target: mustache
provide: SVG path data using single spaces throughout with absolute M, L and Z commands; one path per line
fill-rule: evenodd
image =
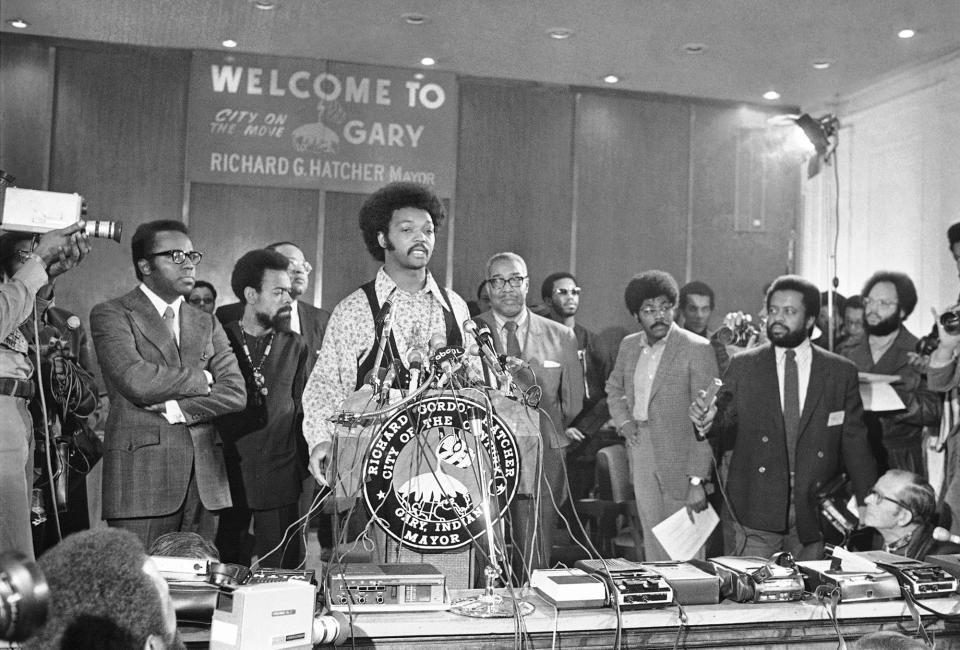
M 407 254 L 409 254 L 417 250 L 421 250 L 424 252 L 429 254 L 429 249 L 423 244 L 415 244 L 408 249 Z

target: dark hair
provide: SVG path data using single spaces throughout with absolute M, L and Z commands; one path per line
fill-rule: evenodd
M 636 275 L 628 284 L 625 291 L 625 301 L 628 311 L 634 315 L 638 313 L 644 301 L 664 295 L 670 303 L 676 304 L 678 297 L 678 289 L 676 281 L 669 273 L 659 270 L 651 270 Z
M 116 528 L 102 528 L 74 533 L 39 557 L 39 565 L 47 579 L 50 590 L 50 610 L 47 622 L 35 637 L 25 644 L 24 648 L 64 648 L 97 647 L 93 639 L 102 637 L 112 643 L 124 638 L 133 641 L 128 647 L 143 647 L 150 635 L 167 636 L 164 607 L 153 581 L 142 569 L 147 558 L 139 538 L 132 532 Z M 109 622 L 102 628 L 93 627 L 104 622 Z
M 577 284 L 577 280 L 571 273 L 562 271 L 550 274 L 543 282 L 541 289 L 541 296 L 544 301 L 548 300 L 552 296 L 555 282 L 561 279 L 569 279 L 573 280 L 574 284 Z
M 195 532 L 183 531 L 174 531 L 162 535 L 156 538 L 148 549 L 148 555 L 155 556 L 179 557 L 220 560 L 219 551 L 214 545 Z
M 131 240 L 132 259 L 137 279 L 142 281 L 143 275 L 138 266 L 138 260 L 147 258 L 153 252 L 157 233 L 168 231 L 179 232 L 189 236 L 188 228 L 183 222 L 175 220 L 156 220 L 140 224 L 134 233 Z
M 958 222 L 953 224 L 948 228 L 947 233 L 948 240 L 950 249 L 955 244 L 960 242 L 960 222 Z
M 703 295 L 709 297 L 709 304 L 711 311 L 715 306 L 715 295 L 713 289 L 708 285 L 701 281 L 691 281 L 679 289 L 679 302 L 678 306 L 682 310 L 686 308 L 689 295 Z
M 858 309 L 863 310 L 864 308 L 863 300 L 862 296 L 858 295 L 853 295 L 846 299 L 844 306 L 844 310 L 849 309 Z
M 765 305 L 769 309 L 770 301 L 773 294 L 778 291 L 796 291 L 802 295 L 802 303 L 804 307 L 804 319 L 819 316 L 820 297 L 818 288 L 811 282 L 797 275 L 782 275 L 773 280 L 770 284 L 766 293 Z
M 194 284 L 194 289 L 200 288 L 204 288 L 208 289 L 211 293 L 215 301 L 217 297 L 217 292 L 214 286 L 210 282 L 203 280 L 196 280 Z
M 264 273 L 268 270 L 285 271 L 289 268 L 289 260 L 281 254 L 273 250 L 263 249 L 257 249 L 246 253 L 235 264 L 231 277 L 231 288 L 241 303 L 246 304 L 244 293 L 245 287 L 253 287 L 259 291 L 262 286 Z
M 383 262 L 385 257 L 384 250 L 379 244 L 378 233 L 388 233 L 391 218 L 395 211 L 404 208 L 413 208 L 423 210 L 430 214 L 434 227 L 439 228 L 442 224 L 446 214 L 439 198 L 427 187 L 419 184 L 407 182 L 396 182 L 387 185 L 373 193 L 364 203 L 359 212 L 359 222 L 364 242 L 369 252 L 376 260 Z
M 932 520 L 936 513 L 936 495 L 932 486 L 921 476 L 915 473 L 899 469 L 890 469 L 887 474 L 904 479 L 908 482 L 895 496 L 913 515 L 912 523 L 926 524 Z
M 842 313 L 846 304 L 847 298 L 838 292 L 834 292 L 834 296 L 833 299 L 835 308 L 837 313 Z M 824 291 L 820 293 L 820 307 L 825 307 L 828 303 L 828 291 Z
M 871 276 L 864 285 L 861 295 L 866 297 L 877 283 L 882 282 L 887 282 L 893 284 L 897 292 L 897 298 L 899 307 L 904 313 L 904 318 L 909 317 L 918 302 L 918 298 L 915 286 L 909 276 L 904 273 L 895 271 L 878 271 Z

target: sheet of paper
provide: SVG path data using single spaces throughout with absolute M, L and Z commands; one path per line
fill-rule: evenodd
M 861 382 L 859 386 L 861 397 L 863 402 L 864 410 L 878 412 L 902 410 L 905 409 L 905 405 L 889 383 L 877 382 Z
M 652 528 L 654 534 L 672 560 L 683 561 L 693 558 L 698 550 L 705 542 L 720 520 L 712 506 L 708 505 L 707 509 L 695 514 L 692 522 L 685 508 L 682 508 Z

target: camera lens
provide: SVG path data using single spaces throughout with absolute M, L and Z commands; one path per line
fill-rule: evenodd
M 11 641 L 22 641 L 27 639 L 46 621 L 49 595 L 49 590 L 46 580 L 36 563 L 27 559 L 25 555 L 15 552 L 5 552 L 0 555 L 0 639 Z
M 85 232 L 89 237 L 111 239 L 119 244 L 121 240 L 123 221 L 106 221 L 96 220 L 98 221 L 88 220 L 85 225 Z
M 960 313 L 953 311 L 949 311 L 942 314 L 939 321 L 945 332 L 952 335 L 960 334 Z

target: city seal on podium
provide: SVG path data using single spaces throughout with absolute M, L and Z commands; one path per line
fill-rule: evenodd
M 385 532 L 403 546 L 422 552 L 441 552 L 463 547 L 485 532 L 487 523 L 483 511 L 483 493 L 489 493 L 491 520 L 496 521 L 506 511 L 516 492 L 520 470 L 520 454 L 516 438 L 504 421 L 475 400 L 454 394 L 440 394 L 420 399 L 387 419 L 372 437 L 364 459 L 363 494 L 371 516 Z M 481 477 L 485 477 L 488 489 L 481 491 Z

